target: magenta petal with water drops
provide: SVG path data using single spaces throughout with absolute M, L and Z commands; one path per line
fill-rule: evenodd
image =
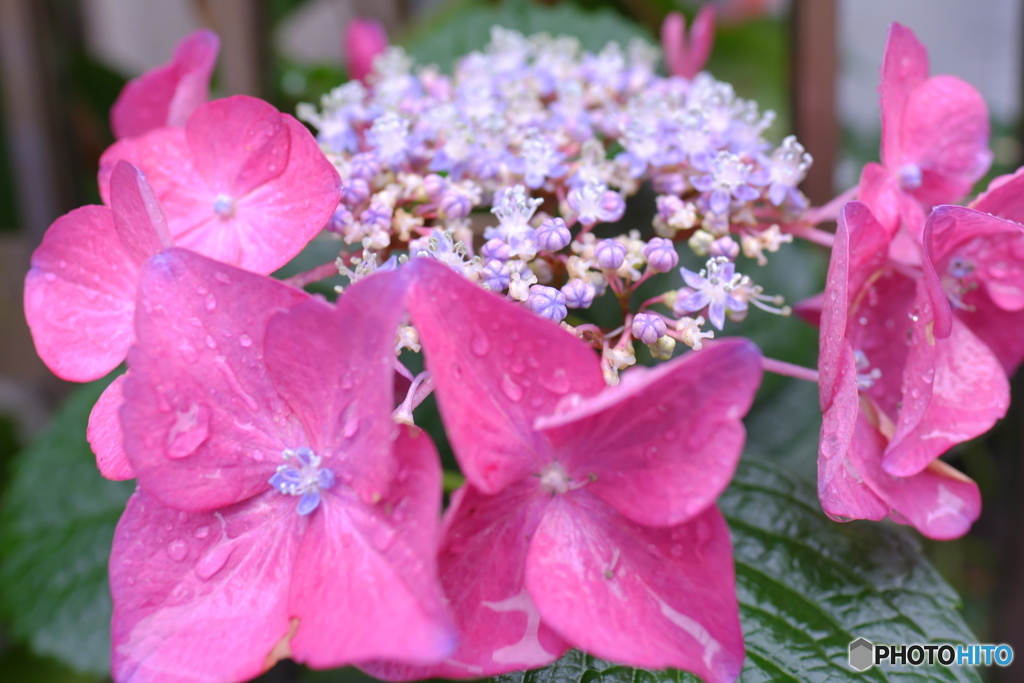
M 474 285 L 444 265 L 428 259 L 415 259 L 407 268 L 414 273 L 407 305 L 426 352 L 426 366 L 433 374 L 440 410 L 453 447 L 468 481 L 483 492 L 494 493 L 538 468 L 542 461 L 534 435 L 534 419 L 554 413 L 556 405 L 568 394 L 596 395 L 605 385 L 596 356 L 586 344 L 552 323 Z
M 230 264 L 263 273 L 272 272 L 291 259 L 321 230 L 337 206 L 340 195 L 340 178 L 307 129 L 292 117 L 253 97 L 236 96 L 203 104 L 191 115 L 184 129 L 162 128 L 140 137 L 118 141 L 101 158 L 99 177 L 101 196 L 108 197 L 109 171 L 118 159 L 128 159 L 145 173 L 166 213 L 169 229 L 177 244 Z
M 104 391 L 90 413 L 86 437 L 96 457 L 97 466 L 102 476 L 112 480 L 126 480 L 134 478 L 135 474 L 124 450 L 122 429 L 118 412 L 123 402 L 123 385 L 125 375 L 116 378 Z
M 429 436 L 414 427 L 397 426 L 399 433 L 394 448 L 400 469 L 394 484 L 371 505 L 347 487 L 335 487 L 324 492 L 320 513 L 312 516 L 301 547 L 289 599 L 292 612 L 302 623 L 290 645 L 295 658 L 312 666 L 326 668 L 344 662 L 391 659 L 424 664 L 434 663 L 452 652 L 457 638 L 437 578 L 436 556 L 441 494 L 438 457 Z M 357 451 L 359 457 L 371 457 L 369 451 Z M 350 586 L 351 590 L 339 590 L 339 586 Z
M 119 683 L 207 682 L 248 680 L 270 667 L 268 659 L 275 646 L 289 635 L 293 615 L 288 603 L 288 589 L 299 552 L 301 532 L 307 523 L 277 492 L 271 491 L 234 506 L 213 512 L 187 513 L 166 506 L 140 489 L 131 498 L 116 530 L 109 567 L 111 592 L 114 604 L 112 627 L 112 677 Z
M 209 94 L 209 84 L 219 49 L 219 40 L 217 34 L 207 29 L 200 29 L 183 38 L 175 47 L 171 62 L 151 70 L 128 82 L 111 108 L 111 126 L 116 138 L 137 136 L 165 126 L 183 126 L 191 113 L 205 101 Z
M 125 448 L 141 486 L 158 499 L 182 509 L 212 510 L 241 501 L 265 489 L 285 449 L 305 445 L 301 425 L 269 382 L 262 359 L 265 328 L 272 314 L 308 299 L 308 294 L 282 283 L 207 259 L 187 250 L 173 248 L 156 255 L 145 264 L 139 282 L 139 305 L 136 321 L 137 344 L 129 355 L 130 371 L 124 385 L 125 405 L 121 413 L 125 435 Z
M 574 645 L 594 656 L 649 669 L 675 668 L 693 672 L 709 683 L 730 683 L 738 677 L 745 656 L 739 619 L 729 531 L 721 514 L 713 505 L 683 524 L 659 529 L 632 523 L 590 496 L 558 499 L 549 506 L 532 541 L 526 568 L 526 583 L 543 619 Z
M 587 489 L 634 522 L 658 527 L 681 523 L 711 506 L 728 484 L 739 460 L 746 435 L 742 422 L 761 380 L 761 353 L 751 342 L 739 339 L 707 344 L 705 349 L 651 369 L 632 368 L 625 373 L 621 384 L 596 396 L 572 402 L 553 416 L 537 418 L 536 427 L 550 442 L 567 469 L 585 468 L 593 479 Z
M 907 101 L 913 89 L 927 80 L 930 71 L 927 51 L 911 30 L 896 22 L 890 26 L 883 58 L 879 88 L 882 129 L 881 160 L 888 168 L 898 164 L 902 156 L 902 134 L 904 115 Z

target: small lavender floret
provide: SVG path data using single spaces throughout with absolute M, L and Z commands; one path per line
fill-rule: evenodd
M 770 184 L 768 190 L 769 201 L 776 206 L 782 205 L 787 199 L 795 206 L 802 208 L 806 201 L 797 188 L 804 178 L 813 160 L 794 136 L 788 136 L 783 141 L 782 145 L 774 151 L 768 164 Z
M 353 208 L 357 207 L 368 199 L 370 195 L 370 188 L 366 181 L 360 178 L 352 178 L 342 185 L 341 198 L 342 203 L 349 207 Z
M 481 256 L 486 260 L 496 260 L 500 262 L 508 261 L 511 257 L 511 250 L 508 244 L 500 239 L 493 238 L 484 243 L 480 252 Z
M 627 250 L 626 245 L 619 241 L 612 239 L 606 239 L 598 242 L 595 247 L 595 258 L 599 267 L 610 270 L 617 270 L 624 262 Z
M 486 261 L 481 271 L 481 284 L 491 291 L 497 292 L 501 292 L 507 289 L 510 283 L 510 273 L 506 264 L 500 260 L 494 259 Z
M 536 231 L 535 237 L 538 248 L 540 249 L 554 252 L 562 249 L 570 243 L 571 239 L 571 234 L 562 218 L 548 218 L 543 221 Z
M 649 267 L 656 272 L 669 272 L 678 265 L 679 259 L 678 254 L 672 241 L 664 238 L 655 237 L 650 240 L 644 250 L 644 254 L 648 261 Z
M 563 320 L 567 314 L 566 297 L 562 292 L 555 288 L 541 285 L 531 285 L 526 304 L 533 312 L 543 317 L 556 322 Z
M 347 207 L 339 205 L 329 219 L 326 227 L 328 231 L 339 234 L 344 234 L 355 224 L 355 218 Z
M 580 223 L 587 227 L 600 222 L 614 222 L 621 218 L 625 210 L 625 202 L 619 193 L 609 190 L 603 183 L 589 182 L 574 188 L 568 193 L 567 200 L 568 205 L 576 215 Z
M 568 308 L 572 308 L 585 309 L 590 307 L 596 295 L 596 288 L 591 284 L 581 279 L 571 279 L 562 287 L 561 291 L 565 297 L 565 303 Z
M 709 255 L 717 257 L 724 257 L 731 261 L 735 260 L 738 256 L 740 252 L 740 248 L 733 238 L 727 235 L 717 239 L 710 244 L 709 251 Z
M 733 295 L 733 291 L 744 283 L 743 276 L 735 274 L 735 265 L 724 257 L 712 257 L 698 274 L 683 267 L 680 271 L 687 286 L 694 290 L 680 296 L 675 305 L 675 314 L 699 312 L 707 306 L 710 323 L 719 330 L 723 330 L 726 312 L 731 311 L 739 312 L 747 310 L 747 302 Z
M 648 313 L 638 313 L 634 318 L 632 324 L 632 334 L 634 338 L 638 339 L 645 344 L 654 344 L 660 338 L 666 334 L 667 328 L 665 321 L 659 315 Z
M 468 216 L 472 209 L 472 203 L 467 195 L 463 192 L 453 189 L 443 192 L 439 207 L 446 217 L 450 219 L 461 218 Z

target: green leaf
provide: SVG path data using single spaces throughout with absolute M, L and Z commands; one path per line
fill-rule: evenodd
M 929 666 L 872 668 L 860 674 L 847 664 L 849 643 L 859 637 L 887 644 L 968 643 L 976 641 L 959 614 L 959 598 L 921 554 L 919 545 L 908 531 L 884 524 L 861 522 L 838 524 L 823 516 L 812 487 L 759 458 L 745 458 L 720 504 L 732 531 L 741 617 L 747 653 L 741 683 L 826 681 L 830 683 L 874 681 L 981 681 L 974 668 Z M 680 683 L 697 679 L 677 671 L 651 672 L 614 665 L 577 652 L 571 652 L 548 668 L 496 677 L 497 683 Z
M 107 564 L 114 527 L 135 484 L 103 480 L 96 468 L 95 459 L 85 439 L 88 414 L 110 378 L 83 386 L 75 391 L 54 417 L 47 428 L 16 457 L 0 515 L 0 604 L 10 620 L 13 636 L 26 640 L 36 653 L 49 655 L 80 672 L 105 674 L 109 667 L 111 603 L 107 583 Z
M 490 28 L 495 25 L 519 31 L 527 35 L 543 32 L 553 35 L 571 35 L 579 38 L 582 48 L 594 52 L 600 51 L 609 41 L 617 41 L 624 49 L 633 38 L 641 38 L 649 42 L 655 42 L 653 37 L 642 27 L 612 11 L 605 9 L 589 12 L 569 3 L 550 6 L 515 0 L 494 5 L 469 3 L 460 3 L 441 13 L 435 21 L 428 23 L 406 42 L 406 50 L 422 64 L 435 64 L 449 73 L 456 59 L 472 51 L 481 49 L 490 41 Z

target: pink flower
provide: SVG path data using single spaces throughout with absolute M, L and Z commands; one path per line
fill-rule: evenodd
M 211 75 L 214 68 L 219 48 L 219 39 L 215 33 L 205 28 L 188 35 L 177 44 L 171 62 L 147 72 L 127 83 L 111 109 L 111 126 L 116 138 L 134 137 L 165 126 L 183 126 L 194 110 L 207 100 Z
M 101 195 L 108 204 L 110 197 L 110 174 L 118 159 L 128 160 L 144 172 L 166 214 L 169 229 L 177 245 L 192 249 L 214 259 L 260 273 L 270 273 L 289 261 L 322 229 L 340 202 L 340 178 L 307 129 L 292 117 L 253 97 L 237 96 L 202 104 L 190 117 L 183 128 L 167 127 L 115 143 L 101 157 L 99 179 Z
M 962 324 L 957 323 L 948 338 L 938 338 L 926 284 L 917 271 L 888 257 L 892 230 L 881 225 L 862 202 L 846 203 L 839 220 L 821 316 L 820 397 L 824 415 L 818 464 L 819 496 L 826 514 L 839 519 L 880 519 L 889 514 L 896 522 L 911 524 L 930 538 L 951 538 L 964 534 L 981 510 L 976 484 L 935 458 L 951 447 L 986 431 L 1005 413 L 1009 401 L 1007 381 L 994 355 Z
M 710 55 L 714 39 L 715 19 L 715 9 L 709 4 L 704 4 L 697 13 L 687 38 L 685 17 L 680 12 L 672 12 L 666 16 L 661 29 L 661 38 L 665 56 L 666 67 L 670 75 L 691 79 L 704 68 Z
M 965 195 L 987 170 L 993 155 L 988 149 L 989 125 L 987 108 L 980 94 L 969 84 L 955 77 L 944 75 L 929 77 L 928 53 L 911 31 L 898 23 L 892 23 L 883 61 L 880 87 L 882 120 L 881 169 L 877 168 L 861 180 L 861 198 L 866 201 L 883 225 L 889 226 L 909 210 L 901 206 L 906 199 L 912 199 L 928 209 L 936 204 L 956 201 Z M 906 226 L 919 243 L 923 227 L 923 213 L 920 220 Z
M 1007 375 L 1012 375 L 1024 358 L 1024 225 L 992 214 L 1021 219 L 1024 188 L 1024 175 L 1018 175 L 981 195 L 971 208 L 944 205 L 933 210 L 925 230 L 925 246 L 933 266 L 927 270 L 927 282 L 936 311 L 935 336 L 945 337 L 953 333 L 954 324 L 962 323 L 984 341 L 999 359 Z
M 381 23 L 373 19 L 355 18 L 346 27 L 344 37 L 344 50 L 350 78 L 357 79 L 365 83 L 368 75 L 372 73 L 374 59 L 388 47 L 388 37 L 386 31 Z
M 605 659 L 648 668 L 680 667 L 713 682 L 735 680 L 745 656 L 738 617 L 730 543 L 726 526 L 714 502 L 734 472 L 746 436 L 741 422 L 761 378 L 759 353 L 748 341 L 729 341 L 650 371 L 631 369 L 617 388 L 606 388 L 594 350 L 558 327 L 475 286 L 440 264 L 417 258 L 407 307 L 421 338 L 448 435 L 467 480 L 446 513 L 439 560 L 442 580 L 463 639 L 451 660 L 428 670 L 379 665 L 370 671 L 396 680 L 433 676 L 487 676 L 546 665 L 573 646 Z
M 440 498 L 439 461 L 428 437 L 393 423 L 393 345 L 405 285 L 399 275 L 375 275 L 349 288 L 336 309 L 278 281 L 214 262 L 186 250 L 170 249 L 149 260 L 142 269 L 136 343 L 130 354 L 122 415 L 126 448 L 139 482 L 116 531 L 110 565 L 110 584 L 114 601 L 112 670 L 115 681 L 232 681 L 253 678 L 285 655 L 319 668 L 381 658 L 424 664 L 438 661 L 453 649 L 454 638 L 436 579 L 435 551 Z

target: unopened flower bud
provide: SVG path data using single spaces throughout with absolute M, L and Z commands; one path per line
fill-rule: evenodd
M 561 290 L 565 297 L 566 306 L 570 308 L 589 308 L 595 298 L 596 290 L 592 284 L 580 279 L 571 279 L 563 286 Z
M 571 235 L 562 218 L 549 218 L 544 220 L 536 230 L 536 242 L 539 249 L 553 252 L 561 250 L 571 242 Z
M 669 272 L 678 265 L 679 259 L 672 240 L 656 237 L 651 239 L 644 250 L 644 254 L 648 261 L 649 267 L 656 272 Z
M 529 295 L 525 303 L 536 314 L 555 322 L 561 321 L 567 315 L 566 298 L 562 292 L 555 288 L 541 285 L 534 285 L 530 287 Z
M 673 356 L 676 345 L 676 339 L 666 335 L 659 338 L 656 343 L 649 347 L 653 358 L 657 360 L 670 360 Z
M 638 313 L 634 318 L 632 324 L 632 333 L 633 337 L 646 344 L 654 344 L 667 333 L 667 327 L 663 319 L 659 315 L 648 313 Z
M 711 256 L 722 256 L 734 261 L 740 252 L 739 245 L 729 236 L 724 236 L 715 240 L 709 247 L 709 252 Z
M 693 252 L 699 256 L 707 256 L 710 252 L 711 245 L 715 240 L 715 236 L 703 229 L 696 230 L 688 241 L 688 245 Z
M 469 215 L 472 208 L 472 204 L 469 198 L 465 193 L 455 190 L 448 190 L 443 193 L 440 201 L 439 206 L 445 217 L 451 219 L 462 218 Z
M 481 255 L 485 261 L 494 260 L 503 262 L 511 259 L 511 251 L 509 245 L 505 242 L 497 238 L 495 238 L 486 242 L 481 248 Z
M 595 247 L 595 259 L 599 267 L 610 270 L 616 270 L 623 264 L 627 250 L 626 245 L 614 239 L 607 239 L 599 241 Z

